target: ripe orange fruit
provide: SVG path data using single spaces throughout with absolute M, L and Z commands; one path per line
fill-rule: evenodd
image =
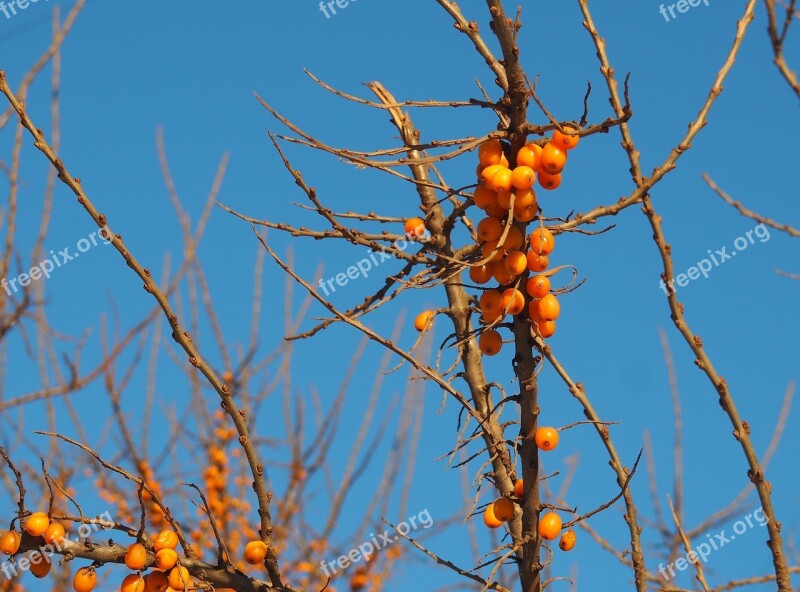
M 499 164 L 507 168 L 509 168 L 509 162 L 504 153 L 501 157 Z
M 18 552 L 21 542 L 21 533 L 12 530 L 0 537 L 0 552 L 1 552 L 7 555 L 12 555 Z
M 554 190 L 560 186 L 562 179 L 562 175 L 560 174 L 553 175 L 542 172 L 540 172 L 538 176 L 539 183 L 541 187 L 547 190 Z
M 532 320 L 532 327 L 535 333 L 543 338 L 548 338 L 554 335 L 556 328 L 556 324 L 554 321 L 536 320 Z
M 569 551 L 573 549 L 576 543 L 576 534 L 574 530 L 570 529 L 563 534 L 560 539 L 559 546 L 562 551 Z
M 493 275 L 494 279 L 502 286 L 510 284 L 516 279 L 516 275 L 509 271 L 505 265 L 506 259 L 499 259 L 492 262 L 491 263 Z
M 570 150 L 577 146 L 581 138 L 577 134 L 575 135 L 567 134 L 563 133 L 558 130 L 554 130 L 551 141 L 563 150 Z
M 480 174 L 480 178 L 483 184 L 490 190 L 495 191 L 491 185 L 491 180 L 494 175 L 498 172 L 506 168 L 499 164 L 488 165 Z
M 515 277 L 521 274 L 526 270 L 527 264 L 527 258 L 524 252 L 520 251 L 511 251 L 506 257 L 503 262 L 505 269 Z
M 547 255 L 541 255 L 532 250 L 526 254 L 527 259 L 528 269 L 533 272 L 540 272 L 544 271 L 548 268 L 549 262 Z
M 495 529 L 502 525 L 502 521 L 498 520 L 494 513 L 493 504 L 490 504 L 485 508 L 483 517 L 484 523 L 488 528 Z
M 503 231 L 503 225 L 501 221 L 496 218 L 489 217 L 480 221 L 477 226 L 476 233 L 478 238 L 481 242 L 485 242 L 495 240 L 499 238 Z
M 522 209 L 537 205 L 536 194 L 532 189 L 522 190 L 518 189 L 514 191 L 515 199 L 515 208 Z
M 501 497 L 496 500 L 493 504 L 493 511 L 496 518 L 503 522 L 507 522 L 513 518 L 515 511 L 515 505 L 509 498 Z
M 428 329 L 433 321 L 435 315 L 434 311 L 426 310 L 421 313 L 416 317 L 414 322 L 414 326 L 417 331 L 422 332 Z
M 562 519 L 554 512 L 549 512 L 540 517 L 538 527 L 538 532 L 540 537 L 546 540 L 554 540 L 558 535 L 562 527 Z
M 503 310 L 501 293 L 497 290 L 493 289 L 489 289 L 484 291 L 479 300 L 479 304 L 481 311 L 485 316 L 490 317 L 495 316 Z
M 533 185 L 535 181 L 535 173 L 532 168 L 524 165 L 516 167 L 512 172 L 511 183 L 514 188 L 518 190 L 529 190 Z
M 552 294 L 548 294 L 538 300 L 537 309 L 539 319 L 547 321 L 556 321 L 560 313 L 560 305 L 556 297 Z
M 559 435 L 557 430 L 552 427 L 540 427 L 535 431 L 534 439 L 537 447 L 543 451 L 551 451 L 557 447 L 559 440 Z
M 518 290 L 514 288 L 508 288 L 503 292 L 501 297 L 502 307 L 503 310 L 512 315 L 516 315 L 524 310 L 525 302 L 524 295 Z
M 160 571 L 153 571 L 144 576 L 145 584 L 145 592 L 165 592 L 169 587 L 169 583 L 167 573 Z
M 482 332 L 479 339 L 479 347 L 483 354 L 490 356 L 493 356 L 500 352 L 502 345 L 502 339 L 499 333 L 493 329 L 489 329 Z
M 502 191 L 497 193 L 497 203 L 499 207 L 506 211 L 510 208 L 512 192 L 510 191 Z
M 535 218 L 538 210 L 538 205 L 534 203 L 533 205 L 521 208 L 516 207 L 516 204 L 514 208 L 513 216 L 516 221 L 525 223 L 529 222 Z
M 541 171 L 553 175 L 561 173 L 567 161 L 567 152 L 552 142 L 548 142 L 544 147 L 540 156 L 540 160 L 539 167 Z
M 60 542 L 64 539 L 66 533 L 64 528 L 61 523 L 56 521 L 51 523 L 48 527 L 46 531 L 43 536 L 46 543 L 51 544 L 55 543 Z
M 481 144 L 478 149 L 478 155 L 480 164 L 484 166 L 494 165 L 500 163 L 501 158 L 503 155 L 502 145 L 499 139 L 490 139 Z
M 473 200 L 476 206 L 485 210 L 489 204 L 497 204 L 497 194 L 484 185 L 479 185 L 475 190 L 473 196 Z
M 496 201 L 495 203 L 489 204 L 485 209 L 486 214 L 494 218 L 503 219 L 506 215 L 508 213 L 507 209 L 500 206 Z
M 159 569 L 167 571 L 173 568 L 177 563 L 178 556 L 175 550 L 170 549 L 162 549 L 156 553 L 155 560 L 155 566 Z
M 124 560 L 126 566 L 132 570 L 142 570 L 146 566 L 147 560 L 147 552 L 145 547 L 139 543 L 134 543 L 127 548 Z
M 76 592 L 91 592 L 97 584 L 97 576 L 94 567 L 83 567 L 76 572 L 73 578 L 73 587 Z
M 406 235 L 410 237 L 418 237 L 424 235 L 426 229 L 425 225 L 424 220 L 418 217 L 414 217 L 407 220 L 405 223 L 404 227 Z
M 134 573 L 135 574 L 130 574 L 124 578 L 120 587 L 120 592 L 145 592 L 145 582 L 141 575 Z
M 47 529 L 50 524 L 50 520 L 47 514 L 43 512 L 33 512 L 28 518 L 25 524 L 25 529 L 27 533 L 34 537 L 42 536 L 47 530 Z
M 505 251 L 508 252 L 521 249 L 524 242 L 524 237 L 522 232 L 515 226 L 511 226 L 502 245 Z
M 490 180 L 487 184 L 489 188 L 497 192 L 505 191 L 509 191 L 513 188 L 512 183 L 512 170 L 501 166 L 492 176 Z
M 190 584 L 190 575 L 187 569 L 182 566 L 176 566 L 168 573 L 168 582 L 170 587 L 176 590 L 184 590 L 186 586 Z
M 544 275 L 536 275 L 529 278 L 526 283 L 526 291 L 531 298 L 541 298 L 550 293 L 551 283 L 548 277 Z
M 470 267 L 469 272 L 469 276 L 472 281 L 478 284 L 484 284 L 488 282 L 492 277 L 492 270 L 490 264 L 485 264 L 485 265 Z
M 176 533 L 171 530 L 162 530 L 156 537 L 154 541 L 154 552 L 157 552 L 165 548 L 176 549 L 179 541 Z
M 517 498 L 522 499 L 524 492 L 524 486 L 523 479 L 521 478 L 515 482 L 514 487 L 514 494 Z
M 537 254 L 548 255 L 553 251 L 555 244 L 555 239 L 551 232 L 545 227 L 539 227 L 534 230 L 529 237 L 532 251 Z
M 518 152 L 516 161 L 518 165 L 527 166 L 536 171 L 537 171 L 539 163 L 539 157 L 542 149 L 538 144 L 531 143 L 522 147 Z
M 502 247 L 498 248 L 499 240 L 494 240 L 492 241 L 487 241 L 481 245 L 482 258 L 491 261 L 501 258 L 505 251 Z
M 257 564 L 263 562 L 267 554 L 267 546 L 263 541 L 257 540 L 248 542 L 245 547 L 244 556 L 246 561 L 251 564 Z
M 43 578 L 47 576 L 51 569 L 51 563 L 47 556 L 39 552 L 36 552 L 39 561 L 35 562 L 31 559 L 30 568 L 31 573 L 37 578 Z

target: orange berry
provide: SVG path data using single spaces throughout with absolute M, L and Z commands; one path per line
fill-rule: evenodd
M 554 129 L 551 141 L 563 150 L 570 150 L 577 146 L 580 140 L 579 134 L 566 134 Z
M 539 227 L 532 232 L 529 238 L 530 240 L 531 250 L 537 254 L 548 255 L 553 251 L 555 244 L 555 239 L 551 232 L 546 227 Z
M 527 258 L 524 252 L 520 251 L 510 251 L 503 262 L 505 268 L 509 273 L 514 275 L 515 277 L 523 273 L 527 267 Z
M 501 285 L 507 285 L 511 283 L 515 280 L 516 276 L 507 269 L 505 265 L 505 259 L 499 259 L 491 262 L 493 275 L 494 279 Z
M 481 209 L 486 209 L 491 204 L 497 204 L 497 194 L 484 185 L 480 185 L 474 190 L 473 199 L 475 205 Z
M 533 206 L 537 206 L 537 201 L 535 192 L 531 189 L 521 190 L 518 189 L 514 191 L 515 198 L 514 207 L 521 209 Z
M 507 522 L 513 518 L 515 511 L 515 505 L 509 498 L 501 497 L 496 500 L 493 504 L 493 510 L 497 519 L 503 522 Z
M 528 264 L 528 269 L 533 272 L 540 272 L 544 271 L 548 268 L 549 262 L 547 255 L 541 255 L 532 250 L 526 253 Z
M 34 537 L 42 536 L 47 530 L 47 529 L 50 524 L 50 520 L 47 514 L 43 512 L 35 512 L 30 515 L 26 521 L 25 525 L 25 529 L 27 533 Z
M 405 223 L 404 227 L 406 235 L 410 237 L 418 237 L 424 235 L 426 229 L 425 225 L 424 220 L 418 217 L 414 217 L 407 220 Z
M 502 295 L 498 290 L 490 289 L 484 291 L 479 300 L 479 305 L 482 313 L 487 317 L 495 316 L 503 310 L 502 303 Z
M 246 561 L 251 564 L 257 564 L 263 562 L 267 554 L 267 546 L 263 541 L 255 540 L 247 543 L 245 547 L 244 556 Z
M 556 297 L 552 294 L 548 294 L 538 300 L 537 309 L 539 318 L 546 321 L 556 321 L 560 313 L 560 305 Z
M 190 575 L 187 569 L 182 566 L 176 566 L 168 573 L 168 582 L 170 587 L 176 590 L 184 590 L 186 586 L 190 584 Z
M 541 171 L 553 175 L 561 173 L 567 161 L 567 152 L 552 142 L 548 142 L 542 150 L 539 167 Z
M 559 435 L 557 430 L 552 427 L 540 427 L 535 431 L 534 439 L 537 447 L 543 451 L 551 451 L 557 447 L 559 440 Z
M 502 294 L 502 304 L 503 310 L 512 315 L 516 315 L 524 310 L 525 300 L 524 295 L 518 290 L 514 288 L 507 288 Z
M 494 164 L 488 166 L 484 168 L 480 175 L 480 179 L 485 186 L 493 191 L 495 191 L 492 187 L 490 182 L 493 176 L 498 172 L 507 168 L 499 164 Z
M 173 568 L 177 563 L 178 556 L 175 550 L 170 549 L 162 549 L 156 553 L 155 560 L 155 566 L 159 569 L 167 571 Z
M 499 164 L 503 153 L 502 145 L 499 139 L 490 139 L 481 144 L 478 149 L 478 155 L 480 164 L 484 166 Z
M 515 221 L 526 223 L 529 222 L 535 218 L 538 210 L 538 204 L 533 204 L 533 205 L 521 208 L 517 208 L 515 204 L 513 215 Z
M 47 556 L 40 552 L 36 551 L 31 555 L 30 572 L 37 578 L 43 578 L 47 576 L 51 569 L 51 563 Z M 35 557 L 37 561 L 32 560 Z
M 154 552 L 157 552 L 165 548 L 176 549 L 179 541 L 177 534 L 170 530 L 162 530 L 156 537 L 154 543 Z
M 499 240 L 493 240 L 485 242 L 481 246 L 482 258 L 491 261 L 501 258 L 505 251 L 505 249 L 501 247 L 498 248 Z
M 529 278 L 526 283 L 526 291 L 531 298 L 541 298 L 550 293 L 551 283 L 548 277 L 543 275 L 536 275 Z
M 576 543 L 576 535 L 574 530 L 570 529 L 564 533 L 561 537 L 559 544 L 559 548 L 563 551 L 569 551 L 573 549 Z
M 472 281 L 478 284 L 484 284 L 488 282 L 492 277 L 492 270 L 489 264 L 485 264 L 485 265 L 470 267 L 469 272 L 469 276 Z
M 169 582 L 167 574 L 162 571 L 153 571 L 144 576 L 145 584 L 145 592 L 165 592 L 169 587 Z
M 479 347 L 483 354 L 490 356 L 493 356 L 500 352 L 502 345 L 502 339 L 499 333 L 493 329 L 489 329 L 482 332 L 479 339 Z
M 504 191 L 510 191 L 512 188 L 512 171 L 504 167 L 502 167 L 494 173 L 487 185 L 491 189 L 497 192 Z
M 507 168 L 509 168 L 509 162 L 504 153 L 501 157 L 499 164 Z
M 135 574 L 130 574 L 124 578 L 120 588 L 120 592 L 144 592 L 145 588 L 145 582 L 141 575 L 134 573 Z
M 502 521 L 498 520 L 494 513 L 493 504 L 489 504 L 484 511 L 483 517 L 484 523 L 488 528 L 495 529 L 501 526 L 503 523 Z
M 559 187 L 561 183 L 562 179 L 561 173 L 552 175 L 542 172 L 538 174 L 539 185 L 544 189 L 549 190 L 553 190 Z
M 511 201 L 512 191 L 502 191 L 497 193 L 497 205 L 505 211 L 508 211 L 511 205 Z
M 492 241 L 498 239 L 501 235 L 503 231 L 503 224 L 497 218 L 489 217 L 483 219 L 478 223 L 476 231 L 479 240 L 482 242 Z
M 93 567 L 83 567 L 76 572 L 73 578 L 73 587 L 76 592 L 90 592 L 95 588 L 97 581 L 97 575 Z
M 517 498 L 521 499 L 524 494 L 524 483 L 522 477 L 515 482 L 514 487 L 514 494 Z
M 434 311 L 426 310 L 419 314 L 416 318 L 414 322 L 414 326 L 417 331 L 422 332 L 429 328 L 430 325 L 433 321 L 435 315 Z
M 479 180 L 480 178 L 481 173 L 485 167 L 483 165 L 479 164 L 476 168 L 476 175 Z
M 556 330 L 556 323 L 553 321 L 547 321 L 539 319 L 534 321 L 532 318 L 532 328 L 536 334 L 543 338 L 548 338 L 554 335 Z
M 507 252 L 513 251 L 521 249 L 524 242 L 524 234 L 517 227 L 512 225 L 509 229 L 503 244 L 503 249 Z
M 12 555 L 18 552 L 21 542 L 21 533 L 12 530 L 4 534 L 0 539 L 0 552 L 1 552 L 7 555 Z
M 127 548 L 124 560 L 126 566 L 132 570 L 142 570 L 146 566 L 147 560 L 147 552 L 145 547 L 139 543 L 134 543 Z
M 66 534 L 65 530 L 63 526 L 60 522 L 52 522 L 48 527 L 46 531 L 43 536 L 46 543 L 51 544 L 62 541 Z
M 546 540 L 554 540 L 558 535 L 562 527 L 562 519 L 554 512 L 549 512 L 540 517 L 538 527 L 538 532 L 540 537 Z
M 505 218 L 505 217 L 508 212 L 507 208 L 504 208 L 499 205 L 499 203 L 493 203 L 486 206 L 485 212 L 490 216 L 494 218 L 501 219 Z
M 535 181 L 535 173 L 533 168 L 523 165 L 517 167 L 512 171 L 511 182 L 514 188 L 520 190 L 527 190 L 531 188 Z
M 539 161 L 539 156 L 542 149 L 538 144 L 531 143 L 522 147 L 519 151 L 516 159 L 517 165 L 527 166 L 537 172 Z

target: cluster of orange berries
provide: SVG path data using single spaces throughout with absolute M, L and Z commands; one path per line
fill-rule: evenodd
M 494 529 L 511 520 L 516 513 L 515 501 L 508 497 L 500 497 L 485 508 L 483 516 L 484 524 L 489 528 Z M 562 520 L 556 512 L 548 512 L 540 517 L 538 528 L 539 536 L 546 540 L 553 540 L 557 538 L 562 529 Z M 546 452 L 552 451 L 557 447 L 559 440 L 559 434 L 557 429 L 552 427 L 539 427 L 534 434 L 534 441 L 539 449 Z M 558 546 L 564 551 L 570 551 L 576 544 L 576 535 L 573 529 L 564 532 Z M 522 478 L 514 483 L 514 494 L 516 502 L 520 502 L 524 494 L 524 483 Z
M 32 537 L 43 537 L 47 544 L 56 544 L 62 542 L 66 535 L 65 527 L 58 521 L 51 522 L 47 514 L 43 512 L 33 512 L 27 519 L 24 526 L 25 531 Z M 7 555 L 14 555 L 19 551 L 23 537 L 20 532 L 12 530 L 5 533 L 0 539 L 0 552 Z M 36 578 L 44 578 L 50 572 L 51 564 L 47 556 L 42 554 L 39 561 L 30 561 L 30 570 Z

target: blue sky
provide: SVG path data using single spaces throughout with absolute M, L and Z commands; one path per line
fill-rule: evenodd
M 497 96 L 486 66 L 436 2 L 360 0 L 328 19 L 311 0 L 276 3 L 88 3 L 63 50 L 62 158 L 144 265 L 160 272 L 165 254 L 181 255 L 180 229 L 164 188 L 155 149 L 155 129 L 162 126 L 173 175 L 185 207 L 196 221 L 223 152 L 231 157 L 219 200 L 253 217 L 319 227 L 316 217 L 291 205 L 304 200 L 268 140 L 267 131 L 287 131 L 258 104 L 254 92 L 324 142 L 366 150 L 397 146 L 396 132 L 384 114 L 351 104 L 320 89 L 303 73 L 304 68 L 342 90 L 367 97 L 366 81 L 379 80 L 399 99 L 464 99 L 478 96 L 474 78 Z M 607 221 L 617 227 L 597 237 L 573 235 L 559 240 L 553 262 L 576 265 L 586 286 L 564 298 L 554 350 L 576 380 L 582 380 L 602 417 L 622 422 L 611 430 L 621 456 L 632 465 L 647 429 L 654 440 L 660 499 L 672 490 L 672 415 L 658 329 L 666 329 L 675 359 L 684 410 L 687 521 L 693 525 L 728 503 L 745 483 L 745 462 L 711 387 L 671 323 L 664 293 L 659 288 L 660 260 L 644 216 L 635 206 Z M 676 271 L 685 271 L 712 251 L 731 245 L 757 224 L 721 202 L 699 177 L 705 171 L 736 198 L 771 217 L 797 225 L 800 218 L 794 174 L 800 125 L 793 115 L 798 102 L 772 66 L 764 13 L 760 11 L 707 125 L 670 175 L 651 192 L 674 253 Z M 732 391 L 761 453 L 769 442 L 787 384 L 797 378 L 798 282 L 774 274 L 775 267 L 798 274 L 797 242 L 773 230 L 770 235 L 679 291 L 688 319 Z M 744 2 L 711 0 L 666 23 L 655 1 L 626 2 L 594 3 L 594 16 L 619 76 L 631 71 L 632 131 L 646 172 L 661 163 L 694 118 L 729 48 Z M 592 82 L 590 120 L 597 122 L 610 115 L 602 78 L 576 2 L 537 2 L 525 7 L 520 43 L 522 61 L 550 110 L 563 121 L 580 117 L 587 80 Z M 123 329 L 135 323 L 153 304 L 112 249 L 97 247 L 48 279 L 49 317 L 57 330 L 74 336 L 93 326 L 84 363 L 99 359 L 98 317 L 114 303 Z M 247 343 L 254 256 L 258 247 L 248 226 L 218 209 L 212 214 L 200 254 L 228 344 Z M 415 193 L 399 181 L 290 145 L 286 152 L 327 206 L 408 217 L 419 212 Z M 615 201 L 632 190 L 627 161 L 614 132 L 585 139 L 570 156 L 562 188 L 539 199 L 547 215 L 562 215 Z M 441 520 L 460 509 L 460 475 L 436 460 L 455 441 L 456 408 L 452 401 L 439 416 L 440 393 L 428 387 L 420 401 L 425 413 L 407 514 L 425 509 Z M 360 335 L 338 326 L 312 340 L 298 343 L 293 357 L 293 387 L 299 398 L 316 386 L 324 401 L 332 401 Z M 582 427 L 566 432 L 559 449 L 545 458 L 546 471 L 564 470 L 571 454 L 580 458 L 568 501 L 585 511 L 616 495 L 613 474 L 593 432 Z M 0 64 L 14 87 L 48 43 L 52 2 L 33 4 L 9 20 L 0 15 Z M 768 473 L 786 538 L 796 538 L 800 520 L 793 455 L 800 443 L 795 412 Z M 625 586 L 631 575 L 584 536 L 572 554 L 555 556 L 553 575 L 568 575 L 576 565 L 580 587 L 594 591 L 597 572 L 604 574 L 604 589 Z M 329 277 L 355 263 L 364 253 L 347 245 L 295 241 L 271 232 L 268 241 L 283 255 L 291 244 L 299 272 L 309 280 L 321 264 Z M 496 125 L 489 112 L 464 109 L 417 111 L 411 115 L 425 140 L 484 134 Z M 769 572 L 763 528 L 712 555 L 707 573 L 730 578 Z M 47 165 L 25 140 L 19 231 L 21 245 L 30 247 L 36 234 Z M 370 344 L 348 395 L 352 419 L 335 443 L 331 471 L 341 470 L 383 351 Z M 47 248 L 60 250 L 96 230 L 70 194 L 59 186 Z M 262 352 L 270 351 L 281 339 L 284 277 L 268 262 L 263 299 Z M 581 411 L 549 367 L 541 373 L 542 421 L 556 426 L 582 419 Z M 399 316 L 443 304 L 442 291 L 408 294 L 369 319 L 372 327 L 388 334 Z M 108 418 L 108 405 L 100 383 L 73 397 L 92 437 L 99 439 Z M 472 564 L 463 526 L 431 531 L 427 545 L 458 564 Z M 7 399 L 39 388 L 37 373 L 18 341 L 7 355 L 26 372 L 7 373 L 2 390 Z M 421 559 L 398 573 L 386 590 L 400 590 L 424 573 L 426 590 L 459 580 Z M 157 376 L 164 406 L 180 408 L 186 401 L 186 382 L 165 353 Z M 49 69 L 32 87 L 27 108 L 39 126 L 49 130 Z M 618 506 L 592 520 L 593 526 L 622 548 L 626 529 Z M 375 465 L 358 484 L 345 515 L 357 521 L 382 467 Z M 441 166 L 452 186 L 470 183 L 476 157 L 472 153 Z M 338 290 L 333 303 L 346 308 L 381 283 L 376 275 Z M 42 428 L 36 406 L 2 417 L 2 433 L 19 424 L 27 432 Z M 380 409 L 394 396 L 416 396 L 405 371 L 387 376 Z M 486 364 L 491 379 L 514 389 L 507 350 Z M 139 372 L 126 392 L 125 407 L 135 425 L 146 374 Z M 653 517 L 644 470 L 632 486 L 644 516 Z M 479 20 L 490 42 L 484 2 L 462 1 L 467 17 Z M 220 366 L 207 324 L 198 336 Z M 0 134 L 3 159 L 11 152 L 11 127 Z M 260 433 L 279 437 L 283 427 L 264 420 Z M 336 540 L 344 551 L 357 544 L 344 529 Z M 437 345 L 449 333 L 440 321 L 432 338 Z M 83 483 L 88 506 L 91 502 L 91 478 Z M 399 343 L 409 346 L 415 337 L 405 330 Z M 481 553 L 492 547 L 481 529 Z M 533 105 L 530 121 L 545 121 Z

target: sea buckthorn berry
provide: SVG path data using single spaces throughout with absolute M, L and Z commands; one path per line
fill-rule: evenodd
M 559 544 L 559 548 L 563 551 L 569 551 L 573 549 L 576 543 L 576 534 L 574 530 L 570 529 L 564 533 L 561 537 Z
M 497 192 L 505 191 L 509 191 L 513 188 L 512 183 L 512 170 L 502 167 L 494 173 L 487 185 L 491 189 Z
M 537 201 L 535 192 L 531 189 L 523 190 L 518 189 L 514 191 L 515 198 L 514 207 L 520 209 L 533 206 L 537 206 Z
M 524 295 L 518 290 L 514 288 L 507 288 L 502 294 L 502 306 L 503 310 L 512 315 L 516 315 L 524 310 L 525 302 Z
M 34 537 L 42 536 L 47 530 L 50 524 L 49 516 L 43 512 L 35 512 L 29 516 L 25 524 L 25 529 L 27 533 Z
M 559 431 L 552 427 L 540 427 L 535 431 L 534 438 L 535 442 L 538 448 L 543 451 L 551 451 L 557 447 L 559 440 Z
M 482 242 L 492 241 L 498 239 L 501 235 L 503 231 L 503 224 L 498 219 L 491 217 L 482 219 L 478 224 L 476 231 L 479 241 Z
M 492 277 L 492 270 L 490 264 L 490 263 L 483 265 L 470 267 L 469 272 L 469 277 L 471 281 L 481 285 L 487 283 Z
M 580 140 L 579 134 L 566 134 L 558 130 L 554 130 L 551 141 L 563 150 L 570 150 L 577 146 Z
M 493 356 L 500 352 L 502 345 L 502 339 L 499 333 L 491 328 L 482 332 L 479 339 L 479 347 L 483 354 L 490 356 Z
M 505 265 L 505 258 L 503 259 L 499 259 L 492 262 L 493 277 L 501 286 L 510 284 L 515 280 L 516 276 L 507 269 Z
M 509 162 L 504 153 L 501 157 L 500 162 L 499 164 L 506 168 L 509 168 Z
M 473 200 L 476 206 L 484 210 L 491 204 L 497 204 L 497 194 L 484 185 L 478 185 L 474 191 Z
M 144 592 L 165 592 L 169 587 L 169 582 L 167 574 L 162 571 L 152 571 L 144 577 L 145 583 L 145 587 Z
M 487 316 L 493 316 L 502 311 L 503 310 L 502 303 L 502 296 L 500 292 L 493 289 L 484 291 L 479 300 L 479 305 L 482 313 Z
M 518 165 L 527 166 L 535 171 L 538 169 L 540 153 L 542 149 L 538 144 L 531 143 L 522 147 L 518 152 L 516 160 Z
M 124 560 L 126 566 L 132 570 L 143 570 L 147 562 L 147 552 L 145 547 L 139 543 L 134 543 L 127 548 Z
M 507 208 L 503 208 L 497 202 L 490 204 L 485 208 L 486 214 L 494 218 L 501 219 L 505 218 L 508 212 Z
M 97 576 L 94 568 L 90 567 L 83 567 L 76 572 L 73 578 L 73 587 L 76 592 L 90 592 L 95 588 L 97 581 Z
M 156 537 L 154 543 L 154 553 L 164 548 L 176 549 L 179 541 L 177 534 L 170 530 L 162 530 Z
M 48 527 L 43 536 L 46 543 L 51 544 L 61 542 L 64 538 L 66 534 L 65 530 L 62 524 L 56 521 L 51 523 Z
M 530 167 L 523 165 L 522 166 L 518 166 L 512 171 L 511 182 L 514 188 L 518 190 L 527 190 L 531 188 L 535 182 L 535 171 Z
M 168 573 L 168 582 L 170 587 L 176 590 L 184 590 L 187 585 L 190 585 L 190 575 L 187 569 L 182 566 L 176 566 Z
M 120 592 L 144 592 L 145 588 L 145 582 L 141 575 L 134 573 L 136 574 L 130 574 L 124 578 L 120 588 Z
M 433 320 L 435 316 L 434 311 L 426 310 L 421 313 L 416 317 L 414 322 L 414 326 L 417 331 L 422 332 L 428 329 Z
M 480 164 L 475 168 L 476 176 L 480 181 L 480 176 L 485 167 L 483 165 Z
M 502 145 L 499 139 L 490 139 L 481 144 L 478 149 L 478 155 L 480 164 L 484 166 L 499 164 L 503 153 Z
M 418 217 L 414 217 L 406 221 L 404 227 L 406 235 L 410 237 L 418 237 L 424 235 L 426 230 L 424 220 Z
M 539 165 L 540 171 L 553 175 L 561 173 L 567 161 L 567 152 L 551 142 L 548 142 L 544 147 L 540 156 L 540 163 Z
M 502 209 L 507 212 L 511 205 L 511 201 L 512 191 L 502 191 L 497 193 L 497 203 L 500 208 L 504 208 Z
M 562 519 L 554 512 L 549 512 L 540 517 L 538 527 L 538 532 L 540 537 L 546 540 L 553 540 L 558 537 L 562 527 Z
M 484 168 L 480 175 L 481 182 L 489 189 L 493 190 L 490 182 L 493 176 L 498 172 L 506 168 L 499 164 L 494 164 L 488 166 Z
M 156 553 L 155 560 L 155 566 L 159 569 L 167 571 L 173 568 L 177 563 L 177 559 L 178 559 L 176 551 L 171 549 L 165 548 L 167 549 L 162 549 Z
M 534 204 L 530 206 L 519 208 L 515 205 L 513 215 L 515 221 L 526 223 L 529 222 L 535 218 L 538 210 L 538 204 Z
M 498 520 L 494 513 L 493 504 L 489 504 L 484 511 L 483 517 L 484 523 L 488 528 L 495 529 L 501 526 L 503 523 L 502 521 Z
M 543 172 L 540 172 L 538 178 L 540 186 L 544 189 L 549 190 L 553 190 L 557 189 L 561 185 L 562 177 L 561 173 L 553 175 L 547 174 Z
M 509 229 L 505 239 L 502 245 L 505 251 L 508 252 L 521 249 L 524 242 L 524 234 L 517 227 L 512 225 Z
M 532 299 L 529 304 L 529 316 L 532 322 L 544 322 L 540 315 L 538 307 L 539 303 L 539 299 Z
M 546 321 L 556 321 L 560 313 L 560 304 L 557 298 L 552 294 L 548 294 L 538 300 L 537 307 L 539 318 Z
M 0 539 L 0 552 L 1 552 L 7 555 L 12 555 L 18 552 L 21 542 L 21 535 L 19 532 L 11 530 L 4 534 Z
M 30 557 L 30 572 L 37 578 L 44 578 L 49 574 L 52 565 L 47 555 L 40 552 L 34 552 Z
M 532 319 L 532 328 L 533 332 L 543 338 L 547 338 L 552 337 L 555 333 L 556 329 L 556 325 L 555 321 L 535 320 Z
M 514 494 L 517 498 L 522 499 L 524 492 L 524 483 L 522 477 L 515 482 L 514 487 Z
M 546 270 L 549 265 L 549 259 L 547 255 L 541 255 L 532 250 L 527 252 L 528 269 L 533 272 L 541 272 Z
M 502 497 L 499 498 L 492 504 L 495 517 L 502 522 L 507 522 L 513 518 L 515 511 L 515 504 L 508 498 Z
M 548 277 L 544 275 L 536 275 L 529 278 L 526 283 L 526 291 L 531 298 L 541 298 L 550 293 L 551 283 Z
M 497 323 L 502 322 L 505 317 L 505 313 L 501 310 L 494 314 L 490 314 L 482 313 L 480 320 L 481 323 L 487 325 L 493 325 Z
M 507 255 L 503 262 L 505 269 L 515 277 L 523 273 L 527 267 L 527 256 L 521 251 L 510 251 Z
M 539 254 L 548 255 L 553 251 L 555 244 L 555 240 L 553 235 L 546 227 L 539 227 L 532 232 L 529 238 L 532 251 Z
M 501 247 L 498 248 L 499 241 L 496 240 L 486 242 L 481 245 L 482 258 L 490 261 L 501 258 L 505 251 L 505 249 Z

